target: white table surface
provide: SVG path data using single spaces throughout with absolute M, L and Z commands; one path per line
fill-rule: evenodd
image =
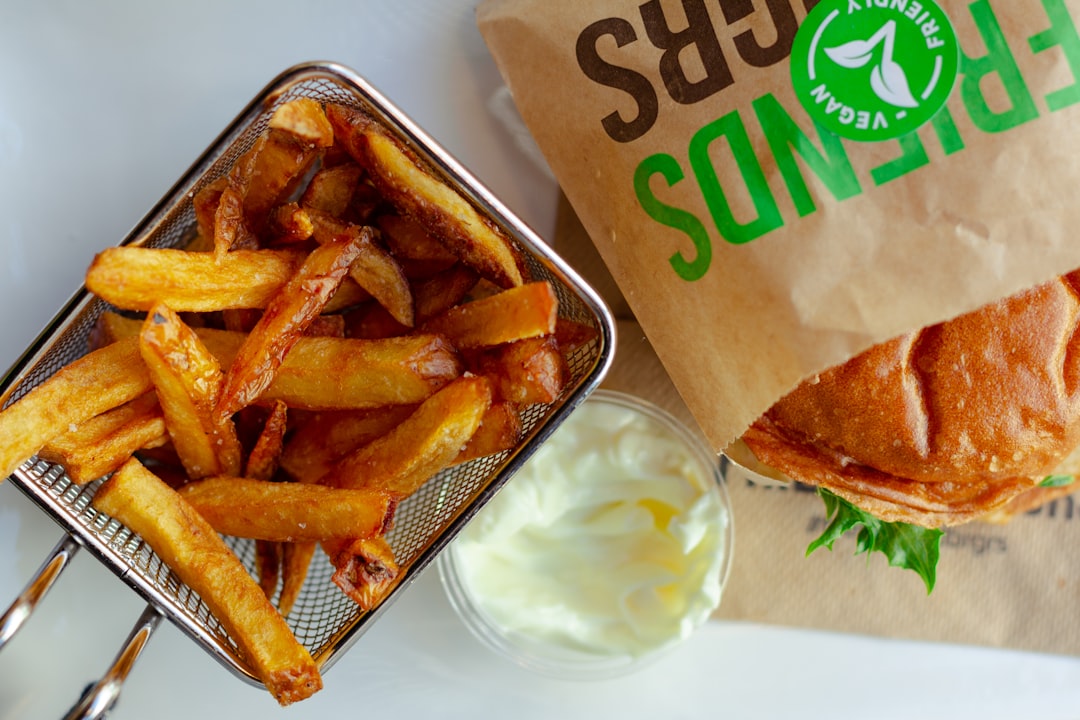
M 7 368 L 78 285 L 93 252 L 119 241 L 249 99 L 278 72 L 299 61 L 335 60 L 358 70 L 440 142 L 544 237 L 553 232 L 556 186 L 488 110 L 502 83 L 474 23 L 474 0 L 355 0 L 351 2 L 79 2 L 7 0 L 0 9 L 0 336 L 0 366 Z M 307 701 L 281 711 L 266 692 L 240 682 L 167 623 L 162 624 L 128 680 L 113 718 L 347 718 L 374 717 L 491 718 L 829 718 L 1080 718 L 1080 659 L 902 642 L 713 621 L 676 652 L 632 677 L 602 682 L 566 682 L 539 678 L 495 656 L 473 639 L 453 614 L 432 567 L 326 675 L 326 689 Z M 58 717 L 73 704 L 82 688 L 102 675 L 143 606 L 138 596 L 82 552 L 19 635 L 0 654 L 0 720 Z M 0 606 L 6 607 L 59 537 L 59 530 L 9 483 L 0 486 Z

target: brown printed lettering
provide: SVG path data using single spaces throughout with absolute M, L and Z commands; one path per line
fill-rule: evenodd
M 592 23 L 579 35 L 576 45 L 576 55 L 579 66 L 588 78 L 602 85 L 624 91 L 634 99 L 638 110 L 636 117 L 626 121 L 617 110 L 602 118 L 601 123 L 607 134 L 615 141 L 624 143 L 634 141 L 650 130 L 657 118 L 659 107 L 658 99 L 649 79 L 634 70 L 609 63 L 600 56 L 598 45 L 602 38 L 611 37 L 620 48 L 637 40 L 636 32 L 628 21 L 618 18 L 609 18 Z

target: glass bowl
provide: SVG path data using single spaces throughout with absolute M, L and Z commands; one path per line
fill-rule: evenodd
M 600 389 L 582 403 L 436 560 L 448 599 L 467 627 L 484 645 L 521 666 L 539 674 L 566 679 L 600 679 L 622 675 L 642 667 L 676 647 L 711 616 L 719 604 L 731 565 L 734 532 L 731 508 L 717 458 L 697 433 L 651 402 L 623 393 Z

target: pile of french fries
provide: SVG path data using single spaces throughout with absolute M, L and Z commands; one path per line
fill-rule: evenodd
M 0 477 L 7 477 L 32 455 L 63 465 L 72 481 L 83 484 L 108 475 L 94 496 L 93 506 L 139 534 L 183 582 L 198 593 L 282 706 L 306 698 L 323 686 L 319 668 L 286 623 L 319 547 L 334 567 L 333 582 L 365 610 L 379 603 L 400 572 L 386 537 L 397 505 L 445 468 L 513 448 L 522 436 L 521 408 L 557 400 L 567 381 L 567 353 L 596 335 L 591 328 L 559 319 L 557 297 L 548 281 L 534 281 L 509 238 L 374 119 L 357 109 L 301 98 L 279 105 L 265 131 L 229 171 L 193 197 L 198 234 L 184 250 L 121 246 L 99 252 L 85 275 L 86 288 L 116 309 L 102 314 L 86 353 L 0 412 Z M 249 572 L 221 536 L 254 539 L 256 563 Z

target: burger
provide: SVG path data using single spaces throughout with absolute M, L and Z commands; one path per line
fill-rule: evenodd
M 887 524 L 902 524 L 914 543 L 935 543 L 943 527 L 981 520 L 1003 521 L 1073 490 L 1073 478 L 1080 469 L 1080 269 L 958 317 L 878 344 L 840 365 L 807 379 L 778 401 L 747 430 L 740 440 L 760 463 L 795 481 L 819 487 L 832 515 L 847 514 L 823 541 L 830 546 L 838 532 L 861 524 L 860 550 L 873 550 L 874 534 L 889 531 Z M 929 553 L 925 548 L 900 548 L 900 552 Z

